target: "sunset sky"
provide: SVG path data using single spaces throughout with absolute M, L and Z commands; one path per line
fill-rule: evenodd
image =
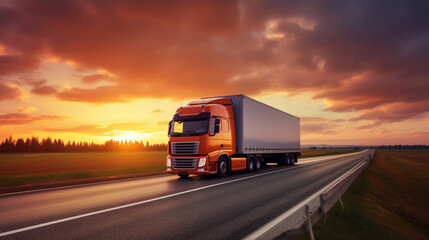
M 301 144 L 327 144 L 340 145 L 369 144 L 429 144 L 429 1 L 168 1 L 131 1 L 51 0 L 37 1 L 1 0 L 0 5 L 0 136 L 2 141 L 11 134 L 14 138 L 31 136 L 60 138 L 66 140 L 103 142 L 110 139 L 148 140 L 152 143 L 167 142 L 167 124 L 184 97 L 184 104 L 196 98 L 232 94 L 244 94 L 301 118 Z

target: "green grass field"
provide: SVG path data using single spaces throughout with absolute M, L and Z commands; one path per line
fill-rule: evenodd
M 325 225 L 321 219 L 313 228 L 316 240 L 332 239 L 429 239 L 429 151 L 409 151 L 377 150 L 375 157 L 366 170 L 365 169 L 343 196 L 344 209 L 337 203 L 327 215 L 327 221 Z M 292 238 L 298 240 L 310 239 L 309 233 Z M 277 239 L 285 239 L 281 237 Z
M 14 186 L 41 183 L 70 180 L 89 178 L 113 176 L 139 173 L 164 171 L 167 153 L 162 151 L 157 152 L 103 152 L 81 153 L 38 153 L 0 154 L 0 187 Z M 321 150 L 302 149 L 302 157 L 324 156 L 327 155 L 353 152 L 354 150 L 333 149 Z
M 161 152 L 105 152 L 83 153 L 45 153 L 23 154 L 0 154 L 0 187 L 13 186 L 49 182 L 71 180 L 87 178 L 102 177 L 149 172 L 164 171 L 167 153 Z

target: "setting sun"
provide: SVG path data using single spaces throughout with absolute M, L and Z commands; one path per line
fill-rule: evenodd
M 140 141 L 147 140 L 150 136 L 152 134 L 142 133 L 138 133 L 134 131 L 114 131 L 115 134 L 118 134 L 116 135 L 107 139 L 111 139 L 115 141 L 132 141 L 132 142 L 136 141 Z

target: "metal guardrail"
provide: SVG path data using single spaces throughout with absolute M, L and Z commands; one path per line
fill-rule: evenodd
M 341 176 L 323 188 L 274 219 L 243 239 L 247 240 L 260 239 L 272 239 L 284 233 L 288 236 L 292 236 L 298 233 L 306 230 L 310 232 L 311 238 L 314 239 L 312 231 L 312 224 L 316 223 L 319 219 L 331 209 L 334 204 L 339 200 L 342 205 L 341 197 L 351 184 L 365 167 L 366 168 L 369 162 L 373 157 L 375 153 L 375 149 L 368 149 L 370 150 L 365 150 L 359 158 L 358 164 Z

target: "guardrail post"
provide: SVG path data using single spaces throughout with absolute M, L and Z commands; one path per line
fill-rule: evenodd
M 310 212 L 310 208 L 309 204 L 306 204 L 306 213 L 307 217 L 308 229 L 310 233 L 311 240 L 315 240 L 314 235 L 312 229 L 311 216 Z

